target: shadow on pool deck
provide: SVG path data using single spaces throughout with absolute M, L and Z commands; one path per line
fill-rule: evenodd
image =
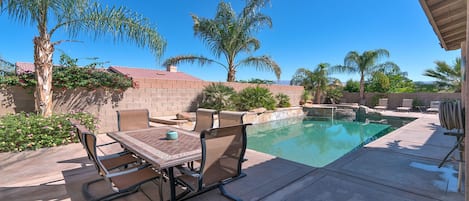
M 369 144 L 363 148 L 348 154 L 335 162 L 323 168 L 314 168 L 254 151 L 248 150 L 247 155 L 249 159 L 242 167 L 248 176 L 244 178 L 231 183 L 226 186 L 227 191 L 245 200 L 320 200 L 324 201 L 357 200 L 464 200 L 464 193 L 456 192 L 456 163 L 450 162 L 438 170 L 437 165 L 454 144 L 455 138 L 442 135 L 445 130 L 440 127 L 437 115 L 432 114 L 406 113 L 406 116 L 413 115 L 420 118 L 407 125 Z M 0 170 L 2 174 L 0 178 L 0 200 L 71 200 L 75 201 L 84 200 L 81 191 L 81 186 L 84 182 L 99 178 L 96 171 L 87 158 L 84 150 L 79 143 L 65 146 L 20 153 L 0 153 Z M 139 192 L 117 200 L 158 200 L 157 189 L 155 183 L 147 183 Z M 226 200 L 216 189 L 190 200 Z M 96 187 L 96 193 L 102 193 L 108 187 L 98 183 Z M 386 112 L 387 115 L 398 115 L 403 113 Z M 100 151 L 107 153 L 115 148 L 109 148 Z M 106 135 L 100 135 L 101 140 L 106 141 Z

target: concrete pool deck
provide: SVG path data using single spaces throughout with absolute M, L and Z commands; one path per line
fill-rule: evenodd
M 414 117 L 418 119 L 354 152 L 350 153 L 326 167 L 314 168 L 251 150 L 246 151 L 248 160 L 243 166 L 244 172 L 249 176 L 226 185 L 227 191 L 245 200 L 314 200 L 329 201 L 352 200 L 455 200 L 464 200 L 464 193 L 456 191 L 457 175 L 457 162 L 447 162 L 441 169 L 436 167 L 455 143 L 455 138 L 443 135 L 444 130 L 439 125 L 438 114 L 406 113 L 383 111 L 384 115 Z M 64 146 L 18 153 L 0 153 L 0 200 L 84 200 L 81 191 L 81 184 L 99 177 L 97 172 L 87 158 L 84 150 L 79 143 Z M 156 184 L 150 182 L 142 186 L 142 190 L 134 194 L 116 200 L 158 200 Z M 217 190 L 213 190 L 190 200 L 226 200 Z M 107 191 L 107 186 L 98 183 L 95 187 L 96 192 Z M 110 153 L 114 149 L 120 149 L 118 146 L 99 150 L 104 153 Z M 101 141 L 109 140 L 106 135 L 99 135 Z

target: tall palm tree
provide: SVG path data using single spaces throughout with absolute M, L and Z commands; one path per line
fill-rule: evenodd
M 344 65 L 338 65 L 333 68 L 335 71 L 353 73 L 360 73 L 360 103 L 365 105 L 365 97 L 364 93 L 365 89 L 365 76 L 371 75 L 374 72 L 381 69 L 399 68 L 395 63 L 391 62 L 387 62 L 380 64 L 376 62 L 383 57 L 389 57 L 389 52 L 385 49 L 377 49 L 373 50 L 365 51 L 361 54 L 355 51 L 348 52 L 344 59 Z
M 437 79 L 436 83 L 437 83 L 438 86 L 446 89 L 453 90 L 456 92 L 461 92 L 461 81 L 462 77 L 461 72 L 461 58 L 456 58 L 455 62 L 454 62 L 453 66 L 448 65 L 446 62 L 442 61 L 435 61 L 436 66 L 434 70 L 432 69 L 426 69 L 423 75 Z
M 235 60 L 240 53 L 250 53 L 260 48 L 260 41 L 253 37 L 252 34 L 261 28 L 266 25 L 270 27 L 272 26 L 271 18 L 259 12 L 259 9 L 269 2 L 269 0 L 248 0 L 246 5 L 242 12 L 237 16 L 229 3 L 221 2 L 218 5 L 217 11 L 213 19 L 200 18 L 196 15 L 192 15 L 194 23 L 193 29 L 196 36 L 200 37 L 218 60 L 222 55 L 226 60 L 226 64 L 204 56 L 186 55 L 177 56 L 169 58 L 164 62 L 164 66 L 177 65 L 181 63 L 193 63 L 197 62 L 200 65 L 215 63 L 221 66 L 227 70 L 227 82 L 235 82 L 236 71 L 243 66 L 253 66 L 260 70 L 273 71 L 278 79 L 280 78 L 281 70 L 278 64 L 267 55 L 259 56 L 250 56 L 241 60 Z
M 123 7 L 104 7 L 97 3 L 86 0 L 0 0 L 0 11 L 3 15 L 4 11 L 12 18 L 20 23 L 36 25 L 39 34 L 33 39 L 34 47 L 34 61 L 37 84 L 35 94 L 35 102 L 37 112 L 45 116 L 50 116 L 52 113 L 52 74 L 53 61 L 52 60 L 55 46 L 70 40 L 64 40 L 52 41 L 52 36 L 61 28 L 67 32 L 72 39 L 80 33 L 94 33 L 94 39 L 109 33 L 113 35 L 116 40 L 130 41 L 141 47 L 148 47 L 157 57 L 161 56 L 166 46 L 166 42 L 149 22 L 146 18 Z
M 319 63 L 313 72 L 308 69 L 304 68 L 299 68 L 294 74 L 290 84 L 295 85 L 299 85 L 304 86 L 305 90 L 315 91 L 314 95 L 315 97 L 315 103 L 319 104 L 321 100 L 322 94 L 326 89 L 328 85 L 332 80 L 329 76 L 328 70 L 331 66 L 327 63 Z

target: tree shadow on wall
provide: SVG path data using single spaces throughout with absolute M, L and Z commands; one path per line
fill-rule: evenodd
M 118 107 L 119 102 L 123 99 L 123 92 L 114 90 L 107 90 L 103 88 L 98 89 L 94 90 L 88 90 L 84 88 L 68 90 L 59 91 L 54 93 L 54 99 L 55 101 L 54 110 L 60 112 L 72 112 L 95 111 L 99 111 L 101 107 L 110 104 L 112 108 Z
M 34 112 L 35 110 L 34 94 L 34 90 L 33 88 L 11 87 L 1 87 L 0 92 L 3 97 L 1 101 L 1 106 L 7 113 L 11 110 L 15 112 L 15 113 L 24 112 Z

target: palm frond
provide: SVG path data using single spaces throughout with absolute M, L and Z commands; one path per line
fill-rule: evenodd
M 340 73 L 345 72 L 349 73 L 356 72 L 356 68 L 352 67 L 353 66 L 343 65 L 335 65 L 330 68 L 330 71 L 333 73 L 339 72 Z
M 387 61 L 389 62 L 387 62 L 370 67 L 368 70 L 371 73 L 377 71 L 379 71 L 385 73 L 396 72 L 400 72 L 400 67 L 396 64 L 393 62 Z
M 261 56 L 257 57 L 251 56 L 247 58 L 240 61 L 236 66 L 253 66 L 257 68 L 257 70 L 266 71 L 270 71 L 275 73 L 277 79 L 280 79 L 281 71 L 281 69 L 279 65 L 268 56 L 264 55 L 265 56 Z
M 28 23 L 32 25 L 38 22 L 39 22 L 41 14 L 40 13 L 41 11 L 39 1 L 31 0 L 4 0 L 0 2 L 0 13 L 7 12 L 9 16 L 10 17 L 19 22 L 24 23 Z
M 451 89 L 457 92 L 461 91 L 462 76 L 461 75 L 461 59 L 457 58 L 454 63 L 453 66 L 448 65 L 446 62 L 442 61 L 435 61 L 436 66 L 435 69 L 426 69 L 423 75 L 426 76 L 436 79 L 436 84 L 441 88 L 445 90 Z
M 223 52 L 222 49 L 222 43 L 221 45 L 222 38 L 221 33 L 218 27 L 217 22 L 209 19 L 201 18 L 195 15 L 191 15 L 194 22 L 193 31 L 194 29 L 194 35 L 202 39 L 203 43 L 207 46 L 218 59 Z
M 242 25 L 241 29 L 242 27 L 243 32 L 251 33 L 259 31 L 259 30 L 265 26 L 269 27 L 270 29 L 272 26 L 272 19 L 268 16 L 261 13 L 257 13 L 248 17 L 244 17 L 239 19 L 241 25 Z
M 255 13 L 259 7 L 263 7 L 269 3 L 270 3 L 270 0 L 249 0 L 251 1 L 247 1 L 247 5 L 244 8 L 242 14 L 242 16 L 246 16 L 250 14 L 251 13 Z
M 348 70 L 348 71 L 351 72 L 356 72 L 358 69 L 361 62 L 361 58 L 358 52 L 354 51 L 348 52 L 344 59 L 344 65 L 342 65 L 348 67 L 346 68 L 341 68 L 344 70 Z M 349 71 L 349 70 L 352 70 L 353 71 Z M 356 69 L 354 70 L 351 69 Z
M 187 63 L 192 64 L 196 63 L 201 66 L 203 66 L 207 64 L 216 63 L 222 66 L 226 69 L 228 68 L 223 64 L 215 60 L 207 58 L 203 56 L 187 55 L 180 55 L 182 56 L 177 56 L 166 59 L 163 63 L 164 66 L 177 65 L 184 63 Z
M 305 87 L 305 89 L 309 90 L 313 89 L 313 79 L 312 81 L 313 75 L 314 73 L 308 69 L 304 68 L 299 68 L 292 77 L 291 82 L 290 80 L 290 85 L 300 85 Z
M 166 46 L 166 42 L 160 34 L 156 31 L 156 27 L 151 24 L 148 19 L 137 13 L 131 11 L 124 7 L 102 7 L 99 3 L 95 3 L 82 7 L 75 7 L 75 11 L 71 13 L 67 13 L 58 17 L 62 17 L 61 23 L 54 27 L 50 32 L 51 34 L 60 27 L 65 27 L 68 32 L 73 36 L 75 36 L 80 32 L 94 33 L 94 37 L 95 39 L 110 33 L 114 36 L 115 41 L 130 41 L 134 43 L 139 47 L 147 47 L 159 58 L 163 53 Z

